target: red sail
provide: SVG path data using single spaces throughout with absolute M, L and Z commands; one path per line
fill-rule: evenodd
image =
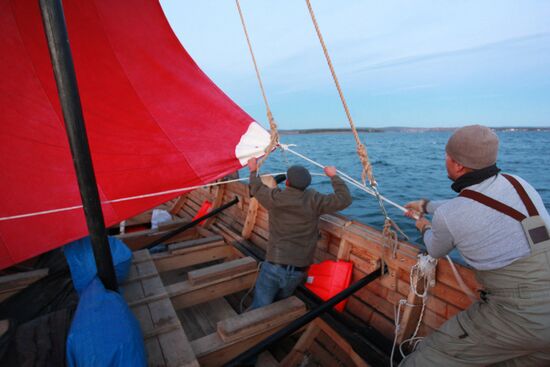
M 112 225 L 176 196 L 182 192 L 118 202 L 109 201 L 198 185 L 212 181 L 240 168 L 249 156 L 259 156 L 269 141 L 269 135 L 246 113 L 229 98 L 203 73 L 183 48 L 172 31 L 157 1 L 147 0 L 63 0 L 64 8 L 89 141 L 106 223 Z M 37 0 L 0 1 L 0 269 L 34 256 L 86 235 L 87 231 L 73 165 L 64 126 Z

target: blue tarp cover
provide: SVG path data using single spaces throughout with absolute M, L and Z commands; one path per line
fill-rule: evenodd
M 97 271 L 89 237 L 65 245 L 64 251 L 72 274 L 74 285 L 80 296 L 79 303 L 70 328 L 66 346 L 67 365 L 71 367 L 122 366 L 133 366 L 137 367 L 146 366 L 146 359 L 144 343 L 142 333 L 138 322 L 132 313 L 123 297 L 117 292 L 106 290 L 97 276 Z M 109 238 L 117 280 L 121 282 L 127 277 L 131 263 L 131 251 L 119 239 Z

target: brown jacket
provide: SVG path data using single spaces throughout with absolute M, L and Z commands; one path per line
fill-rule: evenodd
M 309 266 L 312 262 L 315 248 L 319 236 L 318 223 L 319 218 L 322 214 L 331 213 L 342 210 L 350 205 L 352 200 L 348 187 L 340 177 L 335 176 L 330 179 L 335 193 L 326 195 L 320 193 L 313 189 L 299 190 L 288 186 L 283 190 L 277 188 L 271 189 L 264 185 L 256 172 L 252 172 L 250 178 L 250 192 L 269 213 L 269 239 L 266 260 L 274 263 L 292 265 L 299 267 Z

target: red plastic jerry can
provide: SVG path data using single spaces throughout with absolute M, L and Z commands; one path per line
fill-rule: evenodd
M 311 265 L 308 272 L 308 277 L 306 283 L 306 287 L 318 296 L 325 301 L 337 294 L 349 286 L 352 277 L 353 263 L 344 261 L 336 261 L 328 260 L 320 263 Z M 335 306 L 335 309 L 341 312 L 343 311 L 348 300 L 346 299 Z

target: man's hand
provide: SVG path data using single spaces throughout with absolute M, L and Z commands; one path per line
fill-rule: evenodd
M 324 168 L 325 175 L 326 174 L 328 177 L 332 177 L 338 174 L 337 173 L 336 167 L 332 166 L 328 166 Z
M 257 171 L 257 158 L 253 157 L 254 158 L 250 158 L 247 163 L 249 168 L 250 172 L 254 172 Z
M 431 228 L 431 223 L 424 217 L 420 217 L 416 222 L 415 224 L 417 229 L 423 234 L 428 228 Z
M 425 210 L 425 206 L 428 200 L 424 199 L 420 199 L 420 200 L 410 202 L 406 204 L 405 203 L 405 208 L 409 209 L 406 213 L 405 211 L 405 216 L 406 216 L 413 219 L 418 219 L 424 215 L 422 214 L 426 214 Z

